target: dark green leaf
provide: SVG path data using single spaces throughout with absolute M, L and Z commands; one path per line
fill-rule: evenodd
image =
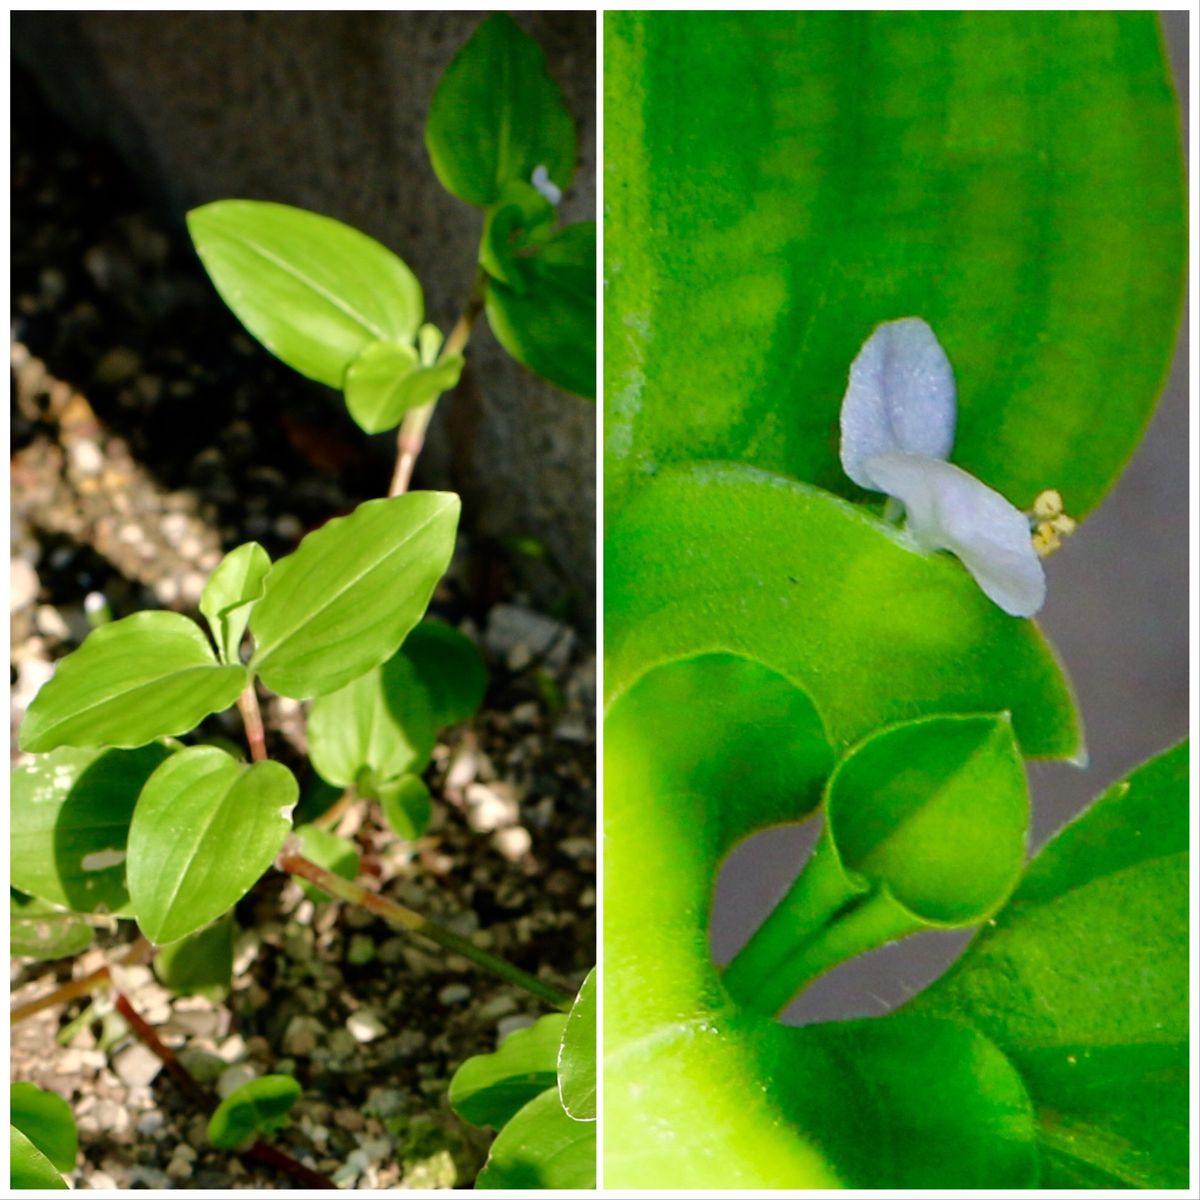
M 178 941 L 162 946 L 154 960 L 154 971 L 163 985 L 179 995 L 200 994 L 216 1000 L 222 999 L 232 985 L 235 924 L 231 913 L 216 922 Z
M 558 1059 L 558 1089 L 562 1106 L 569 1116 L 578 1121 L 595 1121 L 597 1112 L 596 1102 L 597 1006 L 597 975 L 594 967 L 585 979 L 567 1018 Z
M 370 772 L 371 780 L 386 780 L 408 772 L 418 772 L 425 767 L 433 748 L 436 728 L 429 695 L 403 648 L 384 663 L 335 692 L 319 697 L 311 706 L 308 718 L 309 755 L 315 769 L 325 780 L 346 788 L 359 782 L 364 771 Z
M 566 1015 L 556 1013 L 541 1017 L 533 1026 L 515 1031 L 506 1037 L 495 1052 L 468 1058 L 457 1070 L 451 1080 L 449 1094 L 450 1103 L 459 1116 L 474 1125 L 501 1128 L 528 1103 L 547 1089 L 554 1093 L 557 1079 L 557 1061 L 566 1020 Z
M 596 397 L 596 223 L 581 222 L 564 227 L 522 262 L 523 270 L 520 291 L 493 278 L 487 281 L 486 308 L 489 324 L 498 341 L 516 360 L 558 386 L 585 398 Z
M 1149 12 L 892 12 L 609 13 L 605 20 L 605 152 L 615 185 L 606 189 L 606 486 L 618 508 L 656 466 L 679 460 L 733 459 L 859 497 L 838 464 L 838 413 L 851 361 L 876 323 L 909 315 L 927 319 L 950 357 L 958 384 L 959 420 L 953 460 L 1026 510 L 1042 488 L 1056 487 L 1075 517 L 1094 508 L 1139 440 L 1174 351 L 1186 259 L 1182 156 L 1177 103 L 1155 16 Z
M 356 846 L 350 841 L 314 824 L 310 824 L 294 829 L 300 841 L 300 854 L 318 865 L 345 879 L 354 879 L 358 872 L 360 859 Z M 333 899 L 330 895 L 314 885 L 303 880 L 298 880 L 304 893 L 316 903 L 323 903 Z
M 337 518 L 305 537 L 295 552 L 276 563 L 267 578 L 265 595 L 252 612 L 250 626 L 257 643 L 251 667 L 273 691 L 298 699 L 330 693 L 382 663 L 393 654 L 424 613 L 434 587 L 450 561 L 460 507 L 458 497 L 450 493 L 416 492 L 363 503 L 349 517 Z
M 539 245 L 552 238 L 556 217 L 554 206 L 535 188 L 526 182 L 513 182 L 506 185 L 496 203 L 487 211 L 480 247 L 479 263 L 489 275 L 519 292 L 525 291 L 529 259 Z
M 427 827 L 432 813 L 430 790 L 418 775 L 410 774 L 376 785 L 376 791 L 386 822 L 396 835 L 402 839 L 413 840 L 421 836 Z
M 174 942 L 201 928 L 231 908 L 269 867 L 291 828 L 291 813 L 298 797 L 298 787 L 291 773 L 279 763 L 267 761 L 246 766 L 214 747 L 193 747 L 179 751 L 157 769 L 143 789 L 129 830 L 127 882 L 133 908 L 144 935 L 159 944 Z
M 378 341 L 412 341 L 423 318 L 423 296 L 418 281 L 402 260 L 375 240 L 345 224 L 313 212 L 279 204 L 242 200 L 222 200 L 190 211 L 187 225 L 199 256 L 223 300 L 253 336 L 281 360 L 305 376 L 340 389 L 347 369 L 369 344 Z
M 189 732 L 206 716 L 233 705 L 246 682 L 244 667 L 219 665 L 202 630 L 190 619 L 172 612 L 144 611 L 93 630 L 81 646 L 58 664 L 54 677 L 40 690 L 26 713 L 20 736 L 21 749 L 35 753 L 64 746 L 97 746 L 138 747 L 161 737 Z
M 482 703 L 488 684 L 487 668 L 476 644 L 464 634 L 442 621 L 427 619 L 416 626 L 404 641 L 402 652 L 413 665 L 429 696 L 433 710 L 434 728 L 439 729 L 469 720 Z
M 10 817 L 11 883 L 26 893 L 79 912 L 118 912 L 129 902 L 125 882 L 126 845 L 132 814 L 143 784 L 172 751 L 157 743 L 131 751 L 121 750 L 62 748 L 13 770 Z
M 596 1127 L 593 1123 L 572 1120 L 563 1109 L 556 1089 L 551 1087 L 526 1104 L 503 1128 L 492 1145 L 488 1159 L 475 1184 L 476 1190 L 543 1189 L 558 1190 L 593 1189 L 596 1185 Z
M 250 541 L 228 553 L 213 571 L 206 584 L 199 605 L 200 610 L 207 620 L 222 661 L 235 664 L 240 662 L 240 646 L 253 606 L 262 596 L 266 577 L 271 565 L 269 557 L 260 545 Z
M 10 891 L 10 952 L 13 956 L 41 960 L 52 960 L 72 956 L 89 947 L 93 939 L 93 929 L 79 916 L 42 900 Z
M 983 930 L 956 965 L 909 1007 L 971 1023 L 990 1037 L 1015 1063 L 1035 1103 L 1043 1163 L 1042 1186 L 1053 1188 L 1186 1188 L 1188 1179 L 1189 1125 L 1188 990 L 1188 751 L 1186 743 L 1152 760 L 1116 786 L 1040 851 L 1009 905 Z
M 208 1139 L 219 1149 L 236 1150 L 253 1140 L 257 1135 L 279 1130 L 287 1124 L 290 1110 L 301 1095 L 301 1086 L 291 1075 L 265 1075 L 245 1083 L 223 1100 L 208 1122 Z
M 51 1163 L 59 1172 L 69 1172 L 74 1169 L 78 1147 L 78 1140 L 73 1114 L 69 1104 L 56 1093 L 44 1090 L 30 1083 L 21 1082 L 10 1084 L 10 1120 Z
M 10 1125 L 10 1185 L 13 1190 L 67 1189 L 68 1185 L 49 1160 L 15 1125 Z
M 574 125 L 558 86 L 548 74 L 542 49 L 505 14 L 497 14 L 484 21 L 444 72 L 432 99 L 425 134 L 426 145 L 437 176 L 447 190 L 468 203 L 483 206 L 496 202 L 504 185 L 514 180 L 529 181 L 536 166 L 546 166 L 551 181 L 564 191 L 574 175 L 578 150 Z

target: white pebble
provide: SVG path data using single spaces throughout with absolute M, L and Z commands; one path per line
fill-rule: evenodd
M 346 1027 L 353 1038 L 360 1043 L 366 1043 L 372 1041 L 387 1032 L 387 1027 L 377 1014 L 372 1010 L 364 1008 L 352 1013 L 347 1020 Z

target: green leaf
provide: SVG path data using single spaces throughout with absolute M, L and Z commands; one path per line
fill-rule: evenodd
M 560 1100 L 566 1113 L 575 1121 L 594 1121 L 596 1117 L 597 989 L 597 969 L 593 968 L 585 979 L 567 1018 L 558 1058 L 558 1088 Z
M 46 1156 L 14 1125 L 10 1125 L 10 1187 L 15 1190 L 52 1189 L 67 1189 L 68 1185 Z
M 506 185 L 496 203 L 487 211 L 479 254 L 479 263 L 490 276 L 520 292 L 526 289 L 527 263 L 531 251 L 551 238 L 556 220 L 556 210 L 547 198 L 528 183 L 516 181 Z
M 317 825 L 310 824 L 295 828 L 295 832 L 299 839 L 301 855 L 344 879 L 354 879 L 358 872 L 360 860 L 359 852 L 353 843 Z M 315 903 L 323 903 L 334 899 L 329 894 L 312 884 L 298 879 L 304 893 Z
M 421 836 L 427 827 L 432 813 L 432 804 L 429 789 L 418 775 L 408 774 L 397 779 L 378 784 L 375 789 L 387 824 L 399 838 L 413 840 Z
M 219 1002 L 232 987 L 235 924 L 231 913 L 211 924 L 180 940 L 161 947 L 153 962 L 154 971 L 163 985 L 179 995 L 203 995 Z
M 498 199 L 505 184 L 517 180 L 528 182 L 536 166 L 545 166 L 553 183 L 565 191 L 574 174 L 578 152 L 574 125 L 560 89 L 547 72 L 543 50 L 505 14 L 497 14 L 484 21 L 445 70 L 431 101 L 425 135 L 426 146 L 437 176 L 448 192 L 469 203 L 486 207 Z
M 209 1140 L 220 1149 L 235 1150 L 245 1146 L 260 1134 L 281 1130 L 288 1122 L 288 1114 L 301 1095 L 301 1087 L 295 1079 L 287 1075 L 273 1074 L 254 1079 L 242 1085 L 223 1100 L 210 1119 L 208 1127 Z
M 1069 688 L 1059 663 L 1033 623 L 1008 617 L 985 597 L 956 559 L 916 552 L 893 527 L 817 489 L 737 465 L 705 464 L 666 469 L 606 531 L 606 692 L 615 698 L 655 664 L 707 652 L 727 652 L 755 659 L 808 692 L 832 744 L 840 751 L 879 727 L 934 712 L 1009 712 L 1024 755 L 1066 758 L 1081 752 L 1081 737 Z
M 520 290 L 489 277 L 484 302 L 489 324 L 500 344 L 519 362 L 560 387 L 588 399 L 596 396 L 596 223 L 581 222 L 564 227 L 524 260 Z
M 78 1139 L 72 1110 L 66 1100 L 54 1093 L 25 1082 L 10 1085 L 10 1120 L 49 1161 L 58 1172 L 69 1172 L 74 1170 L 78 1148 Z
M 350 415 L 363 430 L 369 433 L 378 433 L 394 428 L 409 410 L 431 403 L 458 384 L 465 361 L 462 355 L 454 355 L 430 365 L 422 365 L 415 349 L 407 343 L 377 342 L 367 347 L 348 369 L 345 381 L 345 399 Z
M 506 1037 L 494 1053 L 469 1057 L 452 1076 L 448 1099 L 457 1114 L 473 1125 L 501 1128 L 529 1102 L 547 1090 L 554 1091 L 557 1079 L 557 1061 L 567 1016 L 556 1013 L 541 1017 L 532 1026 L 514 1031 Z
M 1150 12 L 902 12 L 608 13 L 605 18 L 605 153 L 618 187 L 606 189 L 606 484 L 613 514 L 656 467 L 679 460 L 732 459 L 858 497 L 838 462 L 838 413 L 851 361 L 876 323 L 915 315 L 929 321 L 953 364 L 960 404 L 954 461 L 1026 510 L 1042 488 L 1056 487 L 1072 516 L 1084 515 L 1100 501 L 1141 436 L 1173 354 L 1186 265 L 1184 183 L 1178 109 L 1155 15 Z
M 41 960 L 51 960 L 73 956 L 90 946 L 93 940 L 93 930 L 84 920 L 75 914 L 42 900 L 26 896 L 14 890 L 10 892 L 10 952 L 13 956 Z
M 374 668 L 339 690 L 316 699 L 310 708 L 307 726 L 310 758 L 316 771 L 328 782 L 347 787 L 360 783 L 363 772 L 369 772 L 373 782 L 424 769 L 432 751 L 435 737 L 434 716 L 428 694 L 416 670 L 402 648 L 381 666 Z
M 208 622 L 222 662 L 240 664 L 240 646 L 253 606 L 263 595 L 265 579 L 271 565 L 269 556 L 259 544 L 249 541 L 227 554 L 209 576 L 198 607 Z
M 190 211 L 186 220 L 199 257 L 223 300 L 252 335 L 277 357 L 304 376 L 341 389 L 347 368 L 373 341 L 412 341 L 423 318 L 423 297 L 419 282 L 402 260 L 375 240 L 349 226 L 319 214 L 280 204 L 241 200 L 222 200 Z
M 272 863 L 291 827 L 291 812 L 298 798 L 298 785 L 288 769 L 271 760 L 246 766 L 214 747 L 193 747 L 179 751 L 160 766 L 143 788 L 129 831 L 128 889 L 141 932 L 157 944 L 175 942 L 220 916 L 244 896 Z
M 442 620 L 426 619 L 416 626 L 404 641 L 402 652 L 414 667 L 430 698 L 435 730 L 469 720 L 482 704 L 488 683 L 487 667 L 475 642 Z
M 491 1147 L 488 1159 L 475 1184 L 476 1190 L 540 1189 L 568 1190 L 596 1188 L 596 1129 L 592 1123 L 572 1120 L 563 1109 L 556 1089 L 551 1087 L 527 1103 L 501 1130 Z
M 125 882 L 126 845 L 130 821 L 143 784 L 172 751 L 157 743 L 131 751 L 63 748 L 14 769 L 11 776 L 10 847 L 12 884 L 28 894 L 78 912 L 118 912 L 129 902 Z
M 267 578 L 265 595 L 251 614 L 250 627 L 257 643 L 251 667 L 272 690 L 299 700 L 332 692 L 390 658 L 424 613 L 435 585 L 450 562 L 460 507 L 458 497 L 450 493 L 415 492 L 393 498 L 367 501 L 349 516 L 332 520 L 304 538 L 295 552 L 276 563 Z
M 172 612 L 144 611 L 93 630 L 80 647 L 60 662 L 52 679 L 43 686 L 29 707 L 21 728 L 20 747 L 27 752 L 46 752 L 62 746 L 95 746 L 138 747 L 161 737 L 189 732 L 206 716 L 233 705 L 246 682 L 244 667 L 219 665 L 202 630 L 190 619 Z
M 1035 1103 L 1042 1157 L 1042 1186 L 1050 1188 L 1187 1188 L 1189 1147 L 1188 856 L 1188 750 L 1186 742 L 1150 761 L 1111 789 L 1039 852 L 1009 905 L 986 926 L 949 973 L 909 1005 L 911 1009 L 965 1021 L 987 1034 L 1015 1063 Z

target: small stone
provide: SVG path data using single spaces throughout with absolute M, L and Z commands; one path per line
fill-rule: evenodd
M 116 1076 L 129 1086 L 148 1086 L 158 1075 L 162 1068 L 161 1060 L 148 1048 L 139 1042 L 126 1047 L 113 1056 L 112 1067 Z
M 128 381 L 135 377 L 141 368 L 141 360 L 137 353 L 126 347 L 115 347 L 104 355 L 96 366 L 95 377 L 99 383 L 110 386 L 114 386 Z
M 501 1042 L 513 1032 L 531 1026 L 536 1019 L 528 1014 L 516 1014 L 505 1018 L 497 1023 L 497 1040 Z
M 174 1155 L 166 1167 L 166 1174 L 169 1179 L 181 1182 L 191 1177 L 193 1169 L 192 1162 Z M 192 1147 L 183 1147 L 190 1151 Z
M 387 1032 L 387 1028 L 379 1016 L 371 1009 L 363 1008 L 350 1015 L 346 1023 L 346 1028 L 356 1041 L 362 1043 L 367 1043 L 381 1036 Z
M 496 1021 L 513 1013 L 517 1008 L 517 1002 L 512 996 L 502 992 L 480 1007 L 477 1012 L 479 1019 L 486 1022 Z
M 165 1172 L 153 1167 L 142 1165 L 135 1165 L 130 1168 L 128 1180 L 129 1187 L 134 1188 L 139 1186 L 156 1191 L 166 1191 L 170 1186 L 170 1179 Z
M 347 961 L 356 966 L 366 965 L 374 959 L 376 952 L 374 940 L 365 934 L 354 934 L 351 939 L 346 953 Z
M 298 541 L 303 533 L 304 527 L 299 518 L 292 514 L 284 514 L 275 519 L 273 530 L 276 537 L 285 542 L 291 542 Z
M 93 1170 L 87 1182 L 88 1190 L 107 1190 L 116 1191 L 118 1186 L 115 1180 L 112 1176 L 101 1170 Z
M 226 1098 L 239 1088 L 257 1078 L 258 1072 L 251 1064 L 243 1062 L 227 1067 L 220 1075 L 217 1081 L 216 1090 L 222 1099 Z
M 234 1033 L 224 1040 L 218 1047 L 217 1052 L 219 1057 L 226 1063 L 234 1063 L 246 1057 L 246 1043 L 239 1034 Z
M 516 862 L 528 855 L 532 847 L 532 838 L 528 830 L 521 826 L 515 825 L 496 831 L 493 835 L 493 842 L 500 854 L 510 861 Z
M 469 986 L 459 983 L 452 983 L 444 986 L 438 993 L 438 999 L 441 1004 L 448 1006 L 464 1002 L 470 998 L 471 992 Z
M 493 784 L 473 783 L 467 786 L 465 796 L 468 807 L 467 820 L 471 828 L 477 832 L 489 832 L 515 823 L 520 814 L 513 787 L 500 783 Z
M 95 1120 L 97 1128 L 101 1133 L 114 1134 L 121 1134 L 128 1130 L 130 1123 L 129 1112 L 125 1106 L 109 1099 L 105 1099 L 98 1102 L 95 1112 Z
M 178 1053 L 179 1059 L 197 1081 L 206 1085 L 214 1083 L 226 1067 L 225 1062 L 209 1050 L 196 1047 L 188 1047 Z
M 298 1015 L 289 1022 L 282 1040 L 282 1048 L 285 1053 L 294 1057 L 307 1057 L 312 1054 L 324 1029 L 321 1022 L 310 1016 Z
M 152 1136 L 165 1127 L 165 1118 L 163 1113 L 155 1108 L 140 1115 L 136 1125 L 136 1131 L 143 1136 Z
M 35 603 L 40 587 L 39 578 L 34 568 L 23 559 L 13 557 L 10 561 L 10 610 L 14 612 L 25 608 Z

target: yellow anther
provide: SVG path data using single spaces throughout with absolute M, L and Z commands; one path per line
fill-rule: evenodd
M 1061 540 L 1059 534 L 1049 522 L 1044 522 L 1038 525 L 1032 537 L 1033 548 L 1038 556 L 1042 558 L 1048 557 L 1061 547 Z
M 1049 522 L 1056 532 L 1063 536 L 1068 536 L 1074 532 L 1076 528 L 1076 521 L 1068 516 L 1064 512 Z
M 1034 503 L 1033 512 L 1039 521 L 1049 521 L 1063 514 L 1063 503 L 1061 495 L 1056 489 L 1045 489 L 1037 497 Z

